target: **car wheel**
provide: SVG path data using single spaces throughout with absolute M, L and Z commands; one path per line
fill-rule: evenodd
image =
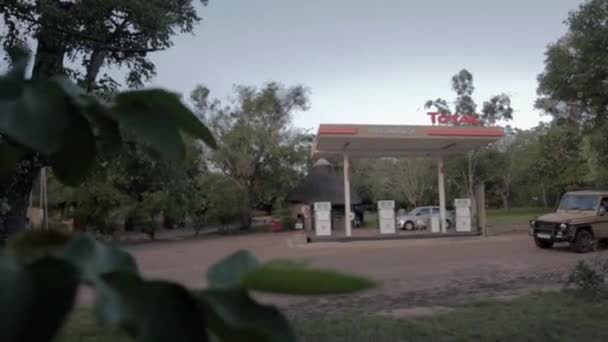
M 415 226 L 413 222 L 409 221 L 405 223 L 404 228 L 405 230 L 409 230 L 410 231 L 414 230 Z
M 536 246 L 542 249 L 547 249 L 552 248 L 554 243 L 553 240 L 547 239 L 540 239 L 536 237 L 534 239 Z
M 584 229 L 585 230 L 580 230 L 576 233 L 575 240 L 571 243 L 571 247 L 575 252 L 580 253 L 584 253 L 591 252 L 595 247 L 595 242 L 591 231 Z

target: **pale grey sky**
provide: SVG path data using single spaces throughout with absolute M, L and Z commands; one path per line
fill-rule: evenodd
M 175 38 L 175 48 L 153 56 L 159 70 L 155 83 L 187 94 L 197 83 L 205 83 L 215 96 L 222 98 L 229 94 L 233 84 L 257 85 L 267 81 L 277 81 L 287 85 L 302 84 L 311 88 L 311 110 L 295 115 L 294 124 L 306 128 L 315 128 L 320 123 L 357 123 L 424 124 L 429 122 L 422 104 L 428 99 L 442 97 L 452 100 L 454 96 L 450 89 L 450 77 L 462 68 L 467 68 L 474 74 L 476 87 L 475 98 L 479 104 L 493 94 L 504 92 L 510 94 L 516 112 L 513 125 L 524 128 L 536 125 L 541 117 L 533 108 L 537 85 L 536 77 L 542 71 L 545 47 L 565 32 L 564 20 L 569 12 L 579 6 L 581 0 L 461 0 L 457 1 L 443 0 L 308 0 L 211 0 L 209 6 L 199 12 L 205 18 L 193 36 L 186 35 Z
M 451 100 L 455 97 L 450 88 L 450 77 L 464 67 L 473 73 L 476 87 L 475 98 L 479 105 L 493 94 L 504 92 L 512 96 L 512 103 L 516 111 L 513 125 L 526 128 L 536 125 L 541 118 L 533 108 L 537 85 L 536 77 L 542 71 L 545 47 L 565 32 L 563 21 L 569 12 L 577 7 L 581 0 L 366 0 L 210 0 L 209 6 L 199 10 L 204 20 L 196 28 L 195 35 L 180 35 L 174 39 L 174 48 L 151 55 L 159 73 L 151 85 L 165 87 L 187 95 L 198 82 L 210 87 L 213 97 L 224 98 L 230 94 L 234 84 L 259 85 L 269 81 L 277 81 L 287 85 L 303 84 L 311 89 L 311 110 L 294 116 L 294 125 L 305 128 L 315 128 L 321 123 L 425 124 L 429 122 L 423 104 L 427 99 L 441 97 Z

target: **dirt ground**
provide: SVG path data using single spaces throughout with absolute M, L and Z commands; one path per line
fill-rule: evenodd
M 550 250 L 542 250 L 535 247 L 530 237 L 520 233 L 483 237 L 355 242 L 316 243 L 306 244 L 302 233 L 261 233 L 246 236 L 208 237 L 197 239 L 144 244 L 127 247 L 135 256 L 142 271 L 148 277 L 173 280 L 192 287 L 198 287 L 205 284 L 205 274 L 208 267 L 217 260 L 239 249 L 248 249 L 263 260 L 276 259 L 293 259 L 309 261 L 313 266 L 360 274 L 371 278 L 382 284 L 377 288 L 360 294 L 312 298 L 291 298 L 260 295 L 260 299 L 280 305 L 294 315 L 307 315 L 330 314 L 334 312 L 354 312 L 401 314 L 411 312 L 426 312 L 422 308 L 441 308 L 457 306 L 474 299 L 507 298 L 531 291 L 559 288 L 567 271 L 581 258 L 608 257 L 608 251 L 604 250 L 585 255 L 575 254 L 563 245 Z

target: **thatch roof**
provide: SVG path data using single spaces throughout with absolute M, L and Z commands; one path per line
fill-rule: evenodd
M 324 159 L 320 159 L 311 169 L 308 175 L 302 180 L 300 184 L 289 193 L 287 197 L 287 201 L 293 203 L 306 203 L 311 204 L 315 202 L 330 202 L 334 205 L 344 205 L 344 181 L 340 174 L 339 176 L 334 167 Z M 351 187 L 351 204 L 356 205 L 361 203 L 361 199 Z

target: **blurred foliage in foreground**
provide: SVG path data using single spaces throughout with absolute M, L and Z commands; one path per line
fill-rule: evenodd
M 366 279 L 329 272 L 309 269 L 299 264 L 280 262 L 262 264 L 250 253 L 242 251 L 227 257 L 209 270 L 207 289 L 191 291 L 176 283 L 146 280 L 142 277 L 132 256 L 118 247 L 101 243 L 88 234 L 76 234 L 48 230 L 26 232 L 11 239 L 0 262 L 0 341 L 53 341 L 74 306 L 79 286 L 87 286 L 95 288 L 95 312 L 100 324 L 107 328 L 119 330 L 140 341 L 295 341 L 295 336 L 288 322 L 277 308 L 257 303 L 249 294 L 250 290 L 292 294 L 315 294 L 351 292 L 371 287 L 372 283 Z M 0 79 L 0 120 L 2 171 L 14 169 L 23 153 L 36 153 L 49 160 L 58 179 L 64 183 L 75 185 L 82 183 L 91 173 L 99 149 L 116 147 L 121 140 L 120 129 L 127 128 L 168 160 L 182 161 L 186 153 L 182 135 L 186 133 L 215 148 L 215 141 L 207 128 L 182 104 L 177 95 L 161 90 L 137 90 L 117 94 L 112 103 L 105 103 L 93 96 L 86 94 L 66 78 L 60 77 L 39 81 L 25 81 L 26 54 L 16 49 L 14 58 L 16 66 Z

